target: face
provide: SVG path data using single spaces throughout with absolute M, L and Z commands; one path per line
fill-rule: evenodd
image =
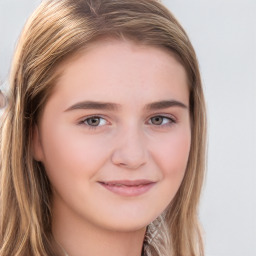
M 191 137 L 189 111 L 189 92 L 187 82 L 186 73 L 183 67 L 169 51 L 160 48 L 139 45 L 129 41 L 106 40 L 95 43 L 76 58 L 71 59 L 60 67 L 61 75 L 50 98 L 46 104 L 34 133 L 34 156 L 37 161 L 41 161 L 44 165 L 53 189 L 53 210 L 65 213 L 72 219 L 78 218 L 91 225 L 110 230 L 121 230 L 125 231 L 143 228 L 160 215 L 172 200 L 180 185 L 185 172 L 190 148 Z

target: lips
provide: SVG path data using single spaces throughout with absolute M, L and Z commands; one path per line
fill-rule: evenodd
M 108 190 L 116 194 L 123 196 L 138 196 L 145 193 L 149 190 L 157 183 L 149 180 L 116 180 L 114 181 L 103 181 L 98 183 Z

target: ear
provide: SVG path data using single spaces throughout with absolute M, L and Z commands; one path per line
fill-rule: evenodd
M 43 162 L 44 157 L 42 145 L 38 125 L 35 125 L 33 129 L 32 142 L 32 154 L 34 159 L 39 162 Z

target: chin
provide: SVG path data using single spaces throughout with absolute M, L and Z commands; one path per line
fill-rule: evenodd
M 105 226 L 106 229 L 121 232 L 132 232 L 141 230 L 146 229 L 147 226 L 158 217 L 158 214 L 151 215 L 145 214 L 120 214 L 113 216 L 111 217 L 113 218 L 105 219 L 105 223 L 101 226 Z

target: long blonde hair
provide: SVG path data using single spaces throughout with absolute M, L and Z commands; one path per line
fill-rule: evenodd
M 53 238 L 51 231 L 51 187 L 42 165 L 33 159 L 31 151 L 33 128 L 53 88 L 58 75 L 55 71 L 59 64 L 83 48 L 104 36 L 112 37 L 120 39 L 124 37 L 142 44 L 166 48 L 175 54 L 186 70 L 190 92 L 190 107 L 192 142 L 187 168 L 183 181 L 175 197 L 164 213 L 148 226 L 145 242 L 145 251 L 147 255 L 162 256 L 203 256 L 203 245 L 198 222 L 198 206 L 201 188 L 204 177 L 205 161 L 206 127 L 205 106 L 197 58 L 187 35 L 181 26 L 170 12 L 156 0 L 44 0 L 35 11 L 26 24 L 22 33 L 15 53 L 9 82 L 10 86 L 8 104 L 2 119 L 1 128 L 1 155 L 0 190 L 0 256 L 38 255 L 47 256 L 54 256 Z

